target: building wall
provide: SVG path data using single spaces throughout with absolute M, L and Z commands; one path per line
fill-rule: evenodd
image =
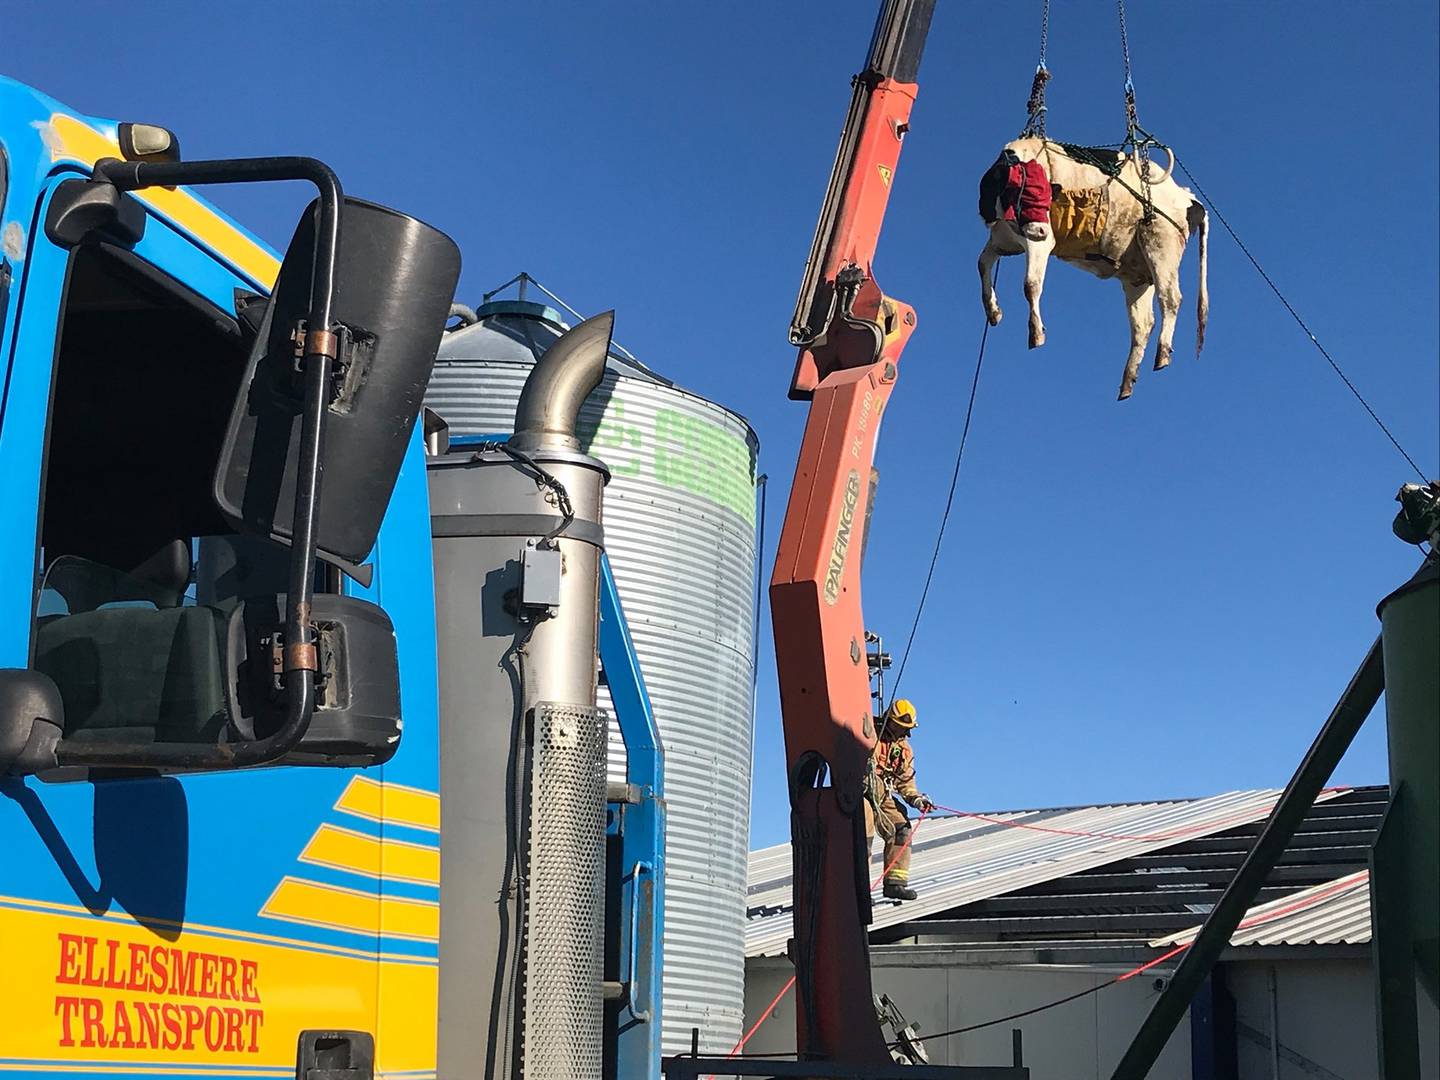
M 1279 1080 L 1356 1080 L 1377 1075 L 1374 981 L 1368 959 L 1311 961 L 1295 959 L 1270 962 L 1258 959 L 1226 963 L 1226 985 L 1235 1001 L 1239 1080 L 1272 1080 L 1275 1063 L 1272 1054 L 1271 970 L 1275 972 L 1275 1018 L 1280 1043 Z M 1421 991 L 1418 996 L 1423 1076 L 1440 1076 L 1440 1014 Z
M 950 1030 L 1038 1006 L 1109 979 L 1119 969 L 1040 966 L 1016 967 L 962 967 L 943 947 L 902 945 L 875 948 L 871 956 L 875 991 L 889 995 L 919 1030 L 934 1064 L 1001 1065 L 1011 1061 L 1011 1028 L 1023 1031 L 1024 1058 L 1034 1080 L 1107 1080 L 1157 995 L 1156 974 L 1137 978 L 1025 1019 L 945 1040 L 926 1039 L 925 1033 Z M 1275 960 L 1247 959 L 1225 962 L 1226 987 L 1235 1001 L 1238 1080 L 1272 1080 L 1270 970 L 1274 968 L 1280 1051 L 1278 1080 L 1364 1080 L 1377 1075 L 1374 986 L 1368 958 L 1310 960 L 1291 950 Z M 793 974 L 785 958 L 750 958 L 746 967 L 746 1031 Z M 744 1049 L 749 1053 L 794 1052 L 795 993 L 790 991 Z M 1189 1020 L 1182 1021 L 1151 1074 L 1152 1080 L 1192 1080 Z M 1440 1011 L 1418 992 L 1423 1077 L 1440 1076 Z
M 889 995 L 910 1021 L 917 1023 L 932 1063 L 956 1065 L 1005 1065 L 1011 1063 L 1012 1027 L 1022 1030 L 1024 1059 L 1033 1080 L 1107 1080 L 1155 998 L 1154 978 L 1141 977 L 1023 1020 L 941 1040 L 927 1039 L 925 1033 L 950 1030 L 1032 1008 L 1110 980 L 1120 969 L 1081 967 L 959 967 L 945 949 L 932 946 L 886 946 L 872 951 L 872 974 L 876 992 Z M 793 972 L 784 958 L 753 958 L 747 961 L 746 1028 L 753 1024 Z M 795 1005 L 793 989 L 745 1047 L 747 1053 L 794 1051 Z M 1183 1024 L 1170 1041 L 1151 1075 L 1152 1080 L 1190 1080 L 1189 1024 Z

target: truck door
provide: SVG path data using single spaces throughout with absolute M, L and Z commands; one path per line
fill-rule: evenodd
M 42 669 L 60 686 L 65 702 L 67 740 L 124 728 L 161 742 L 216 741 L 230 721 L 224 681 L 212 663 L 227 604 L 284 588 L 284 551 L 233 534 L 214 509 L 209 490 L 220 439 L 250 344 L 235 296 L 265 287 L 225 258 L 226 236 L 255 247 L 239 230 L 181 191 L 210 222 L 205 245 L 148 202 L 144 236 L 131 244 L 92 238 L 70 248 L 51 241 L 43 225 L 58 184 L 77 173 L 60 168 L 33 207 L 4 209 L 27 237 L 23 259 L 10 259 L 16 301 L 0 337 L 5 382 L 0 411 L 0 502 L 8 519 L 0 534 L 0 666 Z M 0 783 L 0 1072 L 19 1067 L 32 1075 L 293 1075 L 297 1035 L 304 1029 L 377 1030 L 381 959 L 382 785 L 351 770 L 284 767 L 167 775 L 148 768 L 141 752 L 130 768 L 101 772 L 77 767 Z M 412 904 L 405 927 L 420 941 L 430 933 L 424 904 Z M 134 609 L 158 613 L 137 632 Z M 327 572 L 322 588 L 340 590 L 339 572 Z

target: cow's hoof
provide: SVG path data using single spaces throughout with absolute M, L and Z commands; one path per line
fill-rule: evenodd
M 987 312 L 987 318 L 988 322 L 991 327 L 998 326 L 1002 320 L 1003 314 L 1002 310 L 997 307 Z
M 1129 399 L 1133 392 L 1133 381 L 1124 380 L 1121 385 L 1117 399 L 1119 401 L 1123 401 Z
M 1037 332 L 1032 330 L 1029 336 L 1029 348 L 1034 349 L 1045 345 L 1045 335 L 1043 331 Z
M 1154 363 L 1154 370 L 1159 371 L 1169 366 L 1172 354 L 1171 349 L 1161 346 L 1157 351 Z

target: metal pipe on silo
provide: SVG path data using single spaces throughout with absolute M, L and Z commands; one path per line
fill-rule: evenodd
M 586 399 L 599 385 L 604 375 L 613 327 L 613 311 L 586 320 L 565 334 L 537 363 L 526 380 L 517 405 L 510 445 L 519 448 L 578 449 L 576 428 L 580 411 Z
M 441 746 L 441 902 L 438 1076 L 445 1080 L 482 1076 L 490 1080 L 600 1080 L 603 1009 L 605 751 L 604 720 L 596 705 L 596 650 L 602 495 L 609 474 L 602 463 L 576 450 L 575 423 L 581 403 L 603 374 L 612 317 L 608 314 L 588 321 L 558 341 L 547 361 L 529 374 L 520 426 L 508 443 L 454 448 L 429 460 L 439 655 Z

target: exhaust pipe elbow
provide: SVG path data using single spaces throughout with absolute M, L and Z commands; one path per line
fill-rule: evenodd
M 576 427 L 579 412 L 585 400 L 602 380 L 610 348 L 614 317 L 613 310 L 589 318 L 566 332 L 544 353 L 527 378 L 517 405 L 514 430 L 510 443 L 520 449 L 579 449 Z

